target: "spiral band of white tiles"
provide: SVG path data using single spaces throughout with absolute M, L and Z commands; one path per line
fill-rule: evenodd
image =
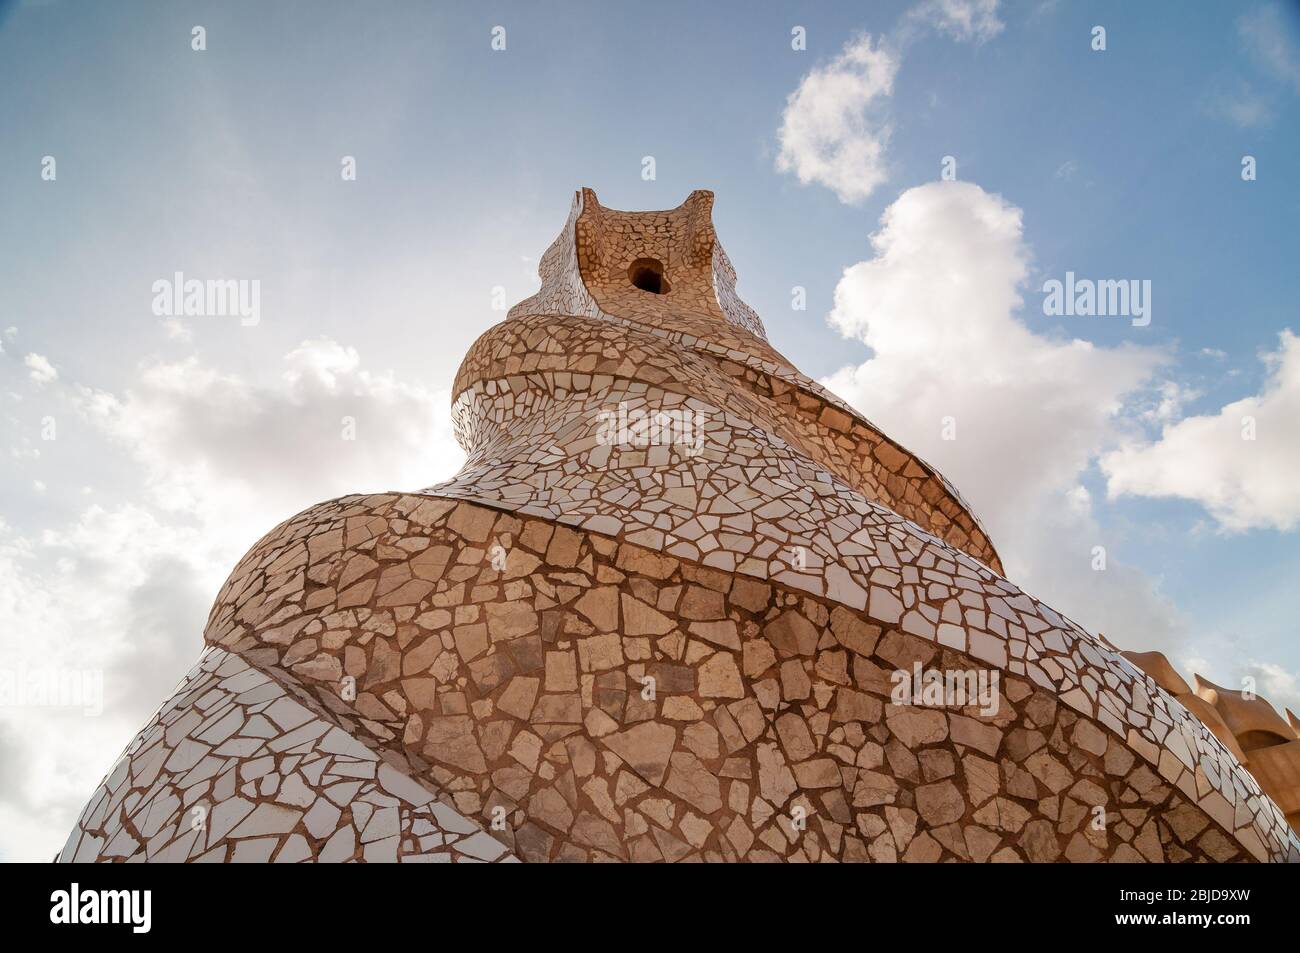
M 504 846 L 453 809 L 438 802 L 436 794 L 401 767 L 395 767 L 336 725 L 283 671 L 274 678 L 232 654 L 212 646 L 117 761 L 91 799 L 59 856 L 60 861 L 114 860 L 164 862 L 297 862 L 314 859 L 324 862 L 467 862 L 513 860 Z

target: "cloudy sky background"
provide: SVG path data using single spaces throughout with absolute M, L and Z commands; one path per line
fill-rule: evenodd
M 1231 686 L 1250 674 L 1276 705 L 1300 706 L 1300 478 L 1300 283 L 1295 226 L 1300 210 L 1300 16 L 1291 2 L 1198 5 L 927 0 L 873 4 L 609 4 L 383 5 L 383 16 L 339 3 L 51 3 L 0 3 L 0 672 L 102 670 L 105 710 L 0 706 L 0 859 L 49 859 L 104 770 L 198 654 L 207 610 L 226 573 L 262 532 L 311 503 L 347 492 L 422 488 L 455 472 L 462 458 L 449 433 L 449 385 L 468 345 L 504 315 L 492 308 L 496 286 L 511 304 L 536 290 L 536 259 L 561 228 L 573 188 L 589 185 L 613 208 L 673 208 L 694 188 L 715 189 L 717 228 L 775 347 L 947 474 L 986 523 L 1013 580 L 1123 647 L 1165 650 L 1180 668 Z M 180 271 L 191 277 L 261 280 L 261 323 L 249 328 L 233 317 L 163 319 L 152 314 L 152 283 Z M 1069 270 L 1082 277 L 1151 280 L 1152 322 L 1043 315 L 1041 285 Z M 1256 156 L 1258 181 L 1241 181 L 1241 156 Z M 957 182 L 939 182 L 943 156 L 955 157 Z M 1257 440 L 1240 440 L 1242 416 L 1256 417 Z M 191 50 L 193 25 L 207 28 L 207 51 Z M 1107 28 L 1107 50 L 1089 49 L 1094 25 Z M 41 180 L 42 156 L 56 157 L 57 180 Z M 344 155 L 356 156 L 357 181 L 340 178 Z M 494 25 L 506 27 L 507 50 L 489 48 Z M 343 417 L 356 418 L 357 440 L 340 440 Z M 792 27 L 806 28 L 807 50 L 791 50 Z M 1092 571 L 1093 547 L 1106 546 L 1107 570 Z M 657 180 L 641 179 L 642 157 L 655 156 Z M 807 288 L 807 310 L 791 308 L 793 287 Z M 947 417 L 956 417 L 957 440 L 940 438 Z

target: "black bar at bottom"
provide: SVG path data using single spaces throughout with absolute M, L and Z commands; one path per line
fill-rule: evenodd
M 1277 866 L 991 865 L 764 867 L 738 864 L 727 869 L 561 866 L 540 872 L 526 867 L 467 870 L 447 866 L 389 867 L 216 867 L 17 865 L 7 868 L 6 923 L 25 929 L 58 933 L 109 934 L 124 942 L 240 936 L 242 923 L 259 942 L 339 941 L 400 942 L 393 929 L 409 929 L 437 944 L 439 922 L 460 936 L 480 931 L 495 941 L 515 930 L 521 943 L 553 944 L 560 936 L 595 936 L 590 928 L 600 924 L 665 937 L 681 929 L 663 921 L 687 917 L 698 924 L 691 935 L 733 942 L 751 929 L 764 938 L 784 920 L 795 930 L 824 927 L 852 931 L 856 921 L 876 939 L 896 933 L 903 940 L 931 931 L 1010 930 L 1051 929 L 1038 935 L 1072 939 L 1136 933 L 1179 940 L 1194 932 L 1227 942 L 1260 929 L 1275 937 L 1300 936 L 1295 909 L 1296 871 Z

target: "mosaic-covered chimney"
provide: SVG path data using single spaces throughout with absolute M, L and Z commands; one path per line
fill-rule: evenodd
M 584 188 L 540 265 L 541 288 L 473 344 L 454 382 L 453 424 L 469 459 L 453 480 L 419 491 L 347 496 L 311 507 L 272 530 L 237 566 L 212 607 L 198 664 L 112 767 L 64 847 L 62 860 L 919 861 L 1300 860 L 1300 842 L 1233 749 L 1154 677 L 1011 582 L 972 511 L 942 475 L 796 369 L 768 344 L 761 320 L 736 294 L 736 275 L 713 230 L 711 192 L 698 191 L 669 212 L 615 212 Z

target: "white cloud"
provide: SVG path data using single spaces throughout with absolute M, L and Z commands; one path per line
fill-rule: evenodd
M 0 534 L 0 671 L 21 682 L 42 671 L 64 676 L 89 671 L 103 676 L 102 715 L 89 716 L 82 705 L 58 707 L 0 707 L 0 737 L 14 766 L 0 785 L 0 860 L 48 860 L 59 849 L 83 803 L 113 759 L 198 653 L 201 628 L 213 591 L 195 591 L 193 559 L 204 551 L 197 531 L 166 527 L 138 506 L 122 506 L 112 513 L 93 506 L 68 528 L 33 542 L 4 527 Z M 185 586 L 166 588 L 151 605 L 142 597 L 151 579 L 174 581 L 179 577 Z M 190 621 L 180 629 L 165 614 L 168 607 L 185 606 Z
M 1248 83 L 1237 78 L 1235 81 L 1221 81 L 1207 95 L 1203 104 L 1204 111 L 1212 117 L 1228 121 L 1244 130 L 1268 125 L 1273 119 L 1273 112 L 1266 98 L 1262 96 Z
M 193 341 L 193 331 L 191 326 L 181 319 L 175 318 L 164 318 L 161 323 L 165 334 L 168 339 L 185 343 Z
M 1281 332 L 1279 349 L 1262 357 L 1270 372 L 1260 393 L 1228 404 L 1216 414 L 1188 417 L 1166 427 L 1157 441 L 1132 441 L 1107 454 L 1102 461 L 1110 496 L 1180 497 L 1200 502 L 1226 531 L 1239 531 L 1254 528 L 1294 529 L 1300 521 L 1300 410 L 1300 339 L 1289 330 Z M 1252 423 L 1255 439 L 1244 439 Z
M 1241 16 L 1237 22 L 1238 34 L 1247 51 L 1271 74 L 1300 92 L 1300 52 L 1295 44 L 1296 18 L 1293 14 L 1289 24 L 1281 7 L 1275 3 L 1263 5 Z
M 1062 492 L 1074 486 L 1098 448 L 1116 437 L 1117 416 L 1126 396 L 1144 385 L 1165 359 L 1161 352 L 1143 347 L 1102 348 L 1082 340 L 1055 340 L 1034 332 L 1016 316 L 1028 271 L 1029 251 L 1022 239 L 1022 211 L 970 182 L 934 182 L 905 191 L 882 215 L 880 231 L 871 238 L 875 257 L 847 268 L 837 287 L 830 322 L 846 336 L 860 340 L 874 351 L 872 359 L 834 374 L 829 384 L 887 430 L 905 429 L 914 448 L 959 470 L 959 484 L 982 512 L 1014 511 L 1020 500 L 1044 491 Z M 941 419 L 956 417 L 958 440 L 942 440 Z
M 350 492 L 420 489 L 451 475 L 464 457 L 451 438 L 448 394 L 365 368 L 357 351 L 327 339 L 305 342 L 286 356 L 280 378 L 260 383 L 220 371 L 194 358 L 144 367 L 131 387 L 120 395 L 62 384 L 93 428 L 121 448 L 123 460 L 96 454 L 108 473 L 127 465 L 141 488 L 138 500 L 98 490 L 103 503 L 64 499 L 76 516 L 32 538 L 0 522 L 0 671 L 97 671 L 103 673 L 104 714 L 88 718 L 80 708 L 0 708 L 0 860 L 48 860 L 61 845 L 85 800 L 114 758 L 201 651 L 203 627 L 215 592 L 241 555 L 272 526 L 314 502 Z M 356 440 L 341 439 L 345 415 L 356 420 Z
M 463 458 L 450 433 L 449 395 L 363 368 L 357 351 L 326 338 L 305 342 L 285 356 L 282 378 L 273 385 L 257 385 L 189 359 L 143 367 L 136 385 L 122 397 L 82 388 L 79 403 L 88 418 L 141 462 L 156 503 L 168 509 L 186 511 L 214 507 L 213 518 L 230 505 L 232 496 L 260 510 L 300 508 L 325 497 L 346 493 L 421 488 L 451 474 Z
M 873 349 L 872 357 L 823 381 L 889 434 L 937 466 L 959 488 L 988 529 L 1011 578 L 1094 631 L 1104 631 L 1124 647 L 1172 647 L 1180 625 L 1178 614 L 1148 577 L 1109 558 L 1104 573 L 1091 570 L 1093 547 L 1107 542 L 1096 523 L 1082 478 L 1102 451 L 1116 444 L 1129 425 L 1121 412 L 1131 394 L 1145 393 L 1167 358 L 1161 350 L 1134 346 L 1102 348 L 1081 340 L 1057 340 L 1035 332 L 1018 317 L 1031 254 L 1023 239 L 1021 210 L 970 182 L 935 182 L 907 190 L 883 213 L 880 230 L 872 239 L 874 257 L 846 269 L 836 289 L 831 324 Z M 943 421 L 954 417 L 957 439 L 943 440 Z
M 1160 384 L 1149 405 L 1140 409 L 1139 414 L 1144 421 L 1163 424 L 1171 421 L 1180 415 L 1183 407 L 1200 396 L 1200 392 L 1194 388 L 1184 385 L 1172 380 L 1167 380 Z
M 1300 675 L 1273 663 L 1252 661 L 1244 667 L 1245 673 L 1255 678 L 1257 694 L 1268 701 L 1284 717 L 1284 709 L 1289 709 L 1293 712 L 1300 712 Z
M 898 64 L 897 54 L 865 34 L 847 43 L 841 54 L 828 64 L 811 70 L 788 98 L 778 136 L 780 145 L 777 169 L 794 173 L 802 184 L 819 183 L 832 189 L 843 203 L 857 203 L 868 197 L 886 178 L 885 151 L 892 129 L 882 107 L 890 96 Z
M 992 38 L 1002 31 L 1005 25 L 998 17 L 999 0 L 926 0 L 908 14 L 909 18 L 915 21 L 927 24 L 956 40 L 982 43 Z
M 24 360 L 24 364 L 29 370 L 30 379 L 39 384 L 46 384 L 54 381 L 59 377 L 56 369 L 46 357 L 36 353 L 28 353 Z
M 794 173 L 802 185 L 816 183 L 829 187 L 844 204 L 859 204 L 888 179 L 887 150 L 893 129 L 889 106 L 903 50 L 932 29 L 959 41 L 985 42 L 1004 28 L 997 15 L 998 0 L 927 0 L 905 13 L 891 34 L 875 39 L 865 33 L 850 40 L 835 59 L 808 72 L 787 100 L 778 137 L 780 147 L 776 162 L 778 171 Z

